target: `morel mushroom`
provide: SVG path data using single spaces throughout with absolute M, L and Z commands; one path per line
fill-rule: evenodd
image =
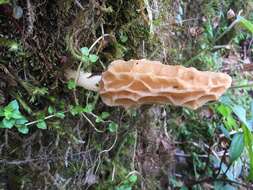
M 112 62 L 109 66 L 108 70 L 102 73 L 102 76 L 94 76 L 89 78 L 90 74 L 80 73 L 80 77 L 78 78 L 77 85 L 87 88 L 87 83 L 90 90 L 98 90 L 103 101 L 106 105 L 113 106 L 122 106 L 126 108 L 135 107 L 145 104 L 151 104 L 155 103 L 160 104 L 170 103 L 176 106 L 184 106 L 192 109 L 196 109 L 208 102 L 216 100 L 230 87 L 232 80 L 228 74 L 205 71 L 199 71 L 194 68 L 188 68 L 178 65 L 165 65 L 157 61 L 151 61 L 143 59 L 141 60 L 132 60 L 128 61 L 118 60 Z M 67 78 L 73 78 L 77 74 L 73 71 L 67 71 Z

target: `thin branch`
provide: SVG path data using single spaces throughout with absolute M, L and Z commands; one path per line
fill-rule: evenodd
M 90 53 L 91 51 L 98 42 L 102 39 L 104 39 L 104 37 L 108 36 L 112 36 L 109 34 L 104 34 L 102 35 L 90 46 L 89 51 Z
M 75 2 L 79 8 L 82 8 L 80 9 L 85 10 L 81 3 L 80 4 L 79 0 L 75 0 Z
M 37 123 L 41 121 L 42 120 L 43 120 L 43 119 L 39 119 L 40 120 L 36 120 L 25 124 L 27 126 L 29 126 Z M 57 117 L 57 112 L 56 114 L 50 115 L 44 118 L 45 121 L 46 120 L 50 119 L 54 117 Z M 65 111 L 61 113 L 66 113 L 70 111 Z

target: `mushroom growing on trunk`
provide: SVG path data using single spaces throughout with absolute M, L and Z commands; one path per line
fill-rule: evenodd
M 168 103 L 177 106 L 184 106 L 192 109 L 196 109 L 208 102 L 218 100 L 221 95 L 231 86 L 232 80 L 228 74 L 205 71 L 199 71 L 194 68 L 188 68 L 178 65 L 166 65 L 159 62 L 142 59 L 143 60 L 132 60 L 128 61 L 118 60 L 112 62 L 109 67 L 101 76 L 80 72 L 77 82 L 77 85 L 90 90 L 98 91 L 104 103 L 109 106 L 122 106 L 125 108 L 136 107 L 145 104 L 164 104 Z M 69 70 L 65 73 L 68 79 L 73 79 L 79 74 L 75 71 Z

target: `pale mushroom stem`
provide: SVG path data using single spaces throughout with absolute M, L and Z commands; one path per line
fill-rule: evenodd
M 101 79 L 101 76 L 99 75 L 93 75 L 92 77 L 92 73 L 85 73 L 82 71 L 81 70 L 79 74 L 77 71 L 72 70 L 68 70 L 67 69 L 66 74 L 67 79 L 77 79 L 76 81 L 76 85 L 79 86 L 80 86 L 88 90 L 97 91 L 99 90 L 99 83 Z

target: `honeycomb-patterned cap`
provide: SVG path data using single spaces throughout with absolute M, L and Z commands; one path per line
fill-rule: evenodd
M 99 93 L 104 103 L 110 106 L 122 106 L 126 108 L 135 107 L 144 104 L 164 104 L 168 103 L 177 106 L 184 106 L 192 109 L 196 109 L 201 106 L 210 101 L 217 100 L 231 85 L 232 79 L 228 74 L 205 71 L 199 71 L 194 68 L 188 68 L 178 65 L 166 65 L 159 62 L 142 59 L 143 60 L 132 60 L 128 61 L 118 60 L 112 62 L 109 66 L 108 70 L 102 73 L 102 77 L 99 86 Z

